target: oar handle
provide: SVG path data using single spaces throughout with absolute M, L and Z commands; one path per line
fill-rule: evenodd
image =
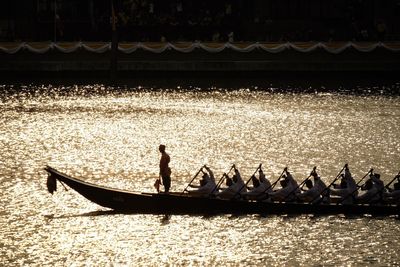
M 359 185 L 365 178 L 365 177 L 369 176 L 367 175 L 373 172 L 373 168 L 371 168 L 357 183 L 356 185 L 360 187 Z
M 358 191 L 358 189 L 362 186 L 359 186 L 359 184 L 366 176 L 367 178 L 367 175 L 373 172 L 373 168 L 371 168 L 363 177 L 356 185 L 357 185 L 356 189 L 351 192 L 351 193 L 347 195 L 337 203 L 337 205 L 341 204 L 345 200 L 352 196 L 353 196 L 354 193 Z
M 327 191 L 328 191 L 331 186 L 337 181 L 344 169 L 348 167 L 348 166 L 347 162 L 340 171 L 332 182 L 325 188 L 315 197 L 309 202 L 307 203 L 311 204 L 318 198 L 322 195 Z
M 275 186 L 279 181 L 285 172 L 287 172 L 287 168 L 286 166 L 280 175 L 274 183 L 273 183 L 262 192 L 256 196 L 258 197 L 266 193 L 269 189 L 273 189 Z
M 400 170 L 397 175 L 391 180 L 392 181 L 388 183 L 385 187 L 385 188 L 389 188 L 389 187 L 394 181 L 400 177 Z
M 239 191 L 241 191 L 244 187 L 248 185 L 248 184 L 251 180 L 251 179 L 257 172 L 257 171 L 261 169 L 262 165 L 263 164 L 260 164 L 255 171 L 250 177 L 245 184 Z
M 311 177 L 314 172 L 315 172 L 317 167 L 315 166 L 309 176 L 304 180 L 295 188 L 287 195 L 286 196 L 281 202 L 283 202 L 291 195 L 299 188 L 307 182 Z
M 304 184 L 313 176 L 314 173 L 315 175 L 317 166 L 314 166 L 313 170 L 311 171 L 309 176 L 303 181 L 302 182 L 298 187 L 299 187 L 303 188 Z
M 227 173 L 223 173 L 222 177 L 220 178 L 218 182 L 214 188 L 211 192 L 210 194 L 213 194 L 216 190 L 217 192 L 219 188 L 223 181 L 225 177 L 227 177 L 230 172 L 231 172 L 234 167 L 235 169 L 235 164 L 233 164 Z
M 250 177 L 247 181 L 235 194 L 231 199 L 233 199 L 238 195 L 240 195 L 240 193 L 244 187 L 246 187 L 250 181 L 252 177 L 256 174 L 259 169 L 261 169 L 262 165 L 261 162 L 259 165 L 253 174 L 253 175 L 250 176 Z
M 185 188 L 182 192 L 181 194 L 183 194 L 195 179 L 205 166 L 204 164 L 195 175 Z
M 381 194 L 384 190 L 389 188 L 389 187 L 395 180 L 399 178 L 400 174 L 400 170 L 399 172 L 387 185 L 382 188 L 377 192 L 373 195 L 372 195 L 370 199 L 373 199 L 376 195 Z

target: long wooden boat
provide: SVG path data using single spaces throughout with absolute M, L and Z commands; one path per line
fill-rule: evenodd
M 192 196 L 187 194 L 175 193 L 163 194 L 165 193 L 136 193 L 92 184 L 79 179 L 74 178 L 62 173 L 51 167 L 48 166 L 44 169 L 48 172 L 50 180 L 57 181 L 67 185 L 87 199 L 101 206 L 120 212 L 152 214 L 265 214 L 341 214 L 362 215 L 366 214 L 376 216 L 400 215 L 400 207 L 396 205 L 377 204 L 373 205 L 366 204 L 362 205 L 355 204 L 351 205 L 323 204 L 291 203 L 266 202 L 239 200 L 226 200 L 215 198 L 209 198 Z

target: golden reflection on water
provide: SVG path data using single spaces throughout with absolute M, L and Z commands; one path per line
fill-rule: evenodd
M 278 265 L 363 265 L 368 264 L 399 265 L 399 221 L 392 218 L 343 218 L 339 216 L 223 216 L 206 217 L 196 216 L 164 216 L 111 214 L 94 204 L 87 201 L 71 190 L 66 191 L 59 185 L 57 192 L 52 196 L 46 192 L 43 167 L 48 164 L 74 176 L 103 185 L 138 191 L 154 191 L 152 184 L 158 173 L 158 144 L 165 143 L 172 159 L 173 179 L 172 190 L 181 191 L 201 165 L 209 164 L 218 176 L 227 171 L 232 163 L 236 163 L 246 180 L 262 162 L 268 176 L 274 180 L 287 165 L 298 180 L 304 179 L 315 165 L 326 182 L 330 181 L 347 161 L 354 175 L 360 179 L 372 166 L 388 182 L 400 169 L 400 103 L 398 97 L 373 97 L 325 94 L 274 94 L 244 90 L 227 92 L 223 91 L 195 92 L 128 90 L 120 93 L 104 87 L 75 88 L 73 94 L 58 94 L 49 89 L 48 94 L 31 92 L 27 94 L 2 96 L 0 103 L 0 188 L 2 193 L 0 211 L 0 260 L 7 265 L 54 265 L 59 266 L 104 265 Z M 93 90 L 93 94 L 83 95 L 79 93 L 82 89 Z

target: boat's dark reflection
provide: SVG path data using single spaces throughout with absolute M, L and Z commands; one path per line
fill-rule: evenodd
M 310 219 L 315 220 L 322 218 L 332 217 L 336 219 L 356 220 L 364 218 L 365 219 L 372 218 L 370 219 L 378 220 L 387 219 L 387 216 L 375 216 L 367 214 L 361 215 L 355 215 L 341 214 L 333 216 L 332 215 L 316 214 L 283 214 L 279 215 L 273 214 L 256 214 L 252 215 L 236 214 L 232 214 L 227 218 L 232 219 L 243 217 L 247 217 L 252 216 L 257 219 L 262 219 L 274 217 L 280 217 L 285 220 L 287 219 L 300 218 L 306 218 Z M 84 212 L 86 213 L 77 214 L 53 215 L 55 214 L 44 215 L 45 218 L 49 220 L 58 219 L 64 219 L 82 217 L 90 217 L 107 216 L 111 216 L 120 214 L 125 215 L 134 215 L 138 213 L 134 213 L 126 211 L 104 210 L 96 210 L 98 211 Z M 160 221 L 161 225 L 165 225 L 171 222 L 172 214 L 154 214 L 154 216 L 160 217 Z M 203 219 L 211 219 L 218 216 L 227 216 L 222 214 L 193 214 L 192 216 L 199 216 Z M 394 215 L 388 216 L 397 220 L 400 220 L 400 216 Z
M 163 215 L 160 222 L 161 222 L 161 225 L 166 225 L 170 223 L 170 219 L 172 215 L 166 214 L 164 215 Z
M 122 211 L 108 210 L 96 210 L 98 211 L 84 212 L 86 213 L 76 214 L 72 214 L 56 215 L 52 214 L 44 215 L 45 219 L 49 220 L 60 219 L 65 219 L 83 217 L 90 217 L 107 216 L 111 216 L 120 214 L 125 215 L 134 215 L 138 213 L 135 213 Z M 170 223 L 172 216 L 171 214 L 155 214 L 154 216 L 160 217 L 160 221 L 161 225 L 165 225 Z M 190 215 L 193 216 L 200 216 L 204 219 L 209 219 L 219 215 L 213 214 L 206 214 L 202 215 L 200 214 L 198 215 Z
M 98 211 L 84 212 L 86 213 L 76 214 L 71 214 L 55 215 L 53 214 L 45 215 L 43 216 L 47 219 L 64 219 L 82 217 L 91 217 L 104 216 L 120 214 L 128 214 L 130 213 L 119 212 L 121 211 L 107 210 L 96 210 Z

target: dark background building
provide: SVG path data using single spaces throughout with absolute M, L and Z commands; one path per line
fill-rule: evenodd
M 400 40 L 400 0 L 201 0 L 114 0 L 114 7 L 118 22 L 119 41 L 213 41 L 217 42 L 292 41 L 381 41 Z M 0 2 L 0 41 L 110 41 L 111 35 L 110 19 L 111 15 L 111 0 L 8 0 Z

